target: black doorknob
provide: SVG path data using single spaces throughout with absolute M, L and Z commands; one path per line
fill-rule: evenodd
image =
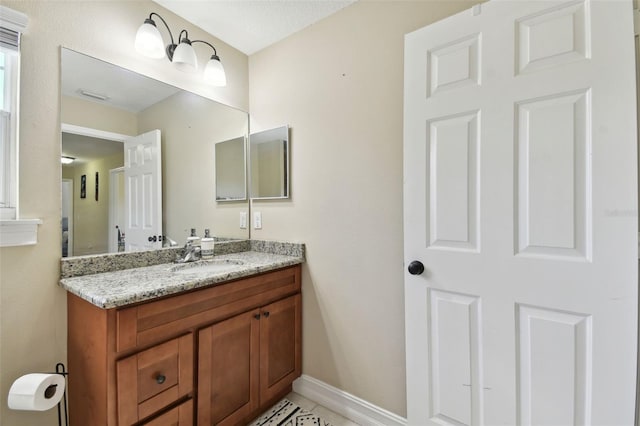
M 412 275 L 419 275 L 423 273 L 425 269 L 423 264 L 419 261 L 412 261 L 408 266 L 408 272 Z

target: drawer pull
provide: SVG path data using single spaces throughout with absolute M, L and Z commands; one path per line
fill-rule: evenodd
M 162 375 L 163 374 L 158 374 L 155 379 L 158 384 L 163 384 L 166 380 L 166 376 Z

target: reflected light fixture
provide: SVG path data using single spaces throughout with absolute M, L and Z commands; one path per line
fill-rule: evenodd
M 171 31 L 165 20 L 161 16 L 153 11 L 140 27 L 137 32 L 135 42 L 135 47 L 138 52 L 143 55 L 152 58 L 160 59 L 166 55 L 169 59 L 178 69 L 188 72 L 195 72 L 198 67 L 197 58 L 194 50 L 192 44 L 197 43 L 201 43 L 207 45 L 213 49 L 213 53 L 206 65 L 204 71 L 204 77 L 205 81 L 215 86 L 226 86 L 226 76 L 222 65 L 220 59 L 214 46 L 208 42 L 201 40 L 189 40 L 187 30 L 181 30 L 178 37 L 178 43 L 176 44 Z M 171 40 L 170 44 L 165 46 L 164 42 L 153 18 L 155 16 L 160 19 L 168 31 Z
M 74 157 L 66 156 L 61 156 L 61 163 L 64 164 L 72 164 L 75 159 Z

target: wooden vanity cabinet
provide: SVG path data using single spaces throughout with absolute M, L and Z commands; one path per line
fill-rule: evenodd
M 290 391 L 293 380 L 301 375 L 301 316 L 300 265 L 286 268 L 218 285 L 122 308 L 101 309 L 72 294 L 68 293 L 68 386 L 69 416 L 71 426 L 98 425 L 238 425 L 247 423 Z

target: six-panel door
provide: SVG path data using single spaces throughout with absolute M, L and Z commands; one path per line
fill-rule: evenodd
M 408 423 L 418 425 L 533 425 L 634 424 L 637 350 L 637 195 L 633 19 L 631 2 L 590 0 L 544 1 L 489 1 L 408 35 L 405 41 L 404 214 L 405 262 L 422 261 L 426 270 L 420 275 L 405 274 L 405 287 Z

